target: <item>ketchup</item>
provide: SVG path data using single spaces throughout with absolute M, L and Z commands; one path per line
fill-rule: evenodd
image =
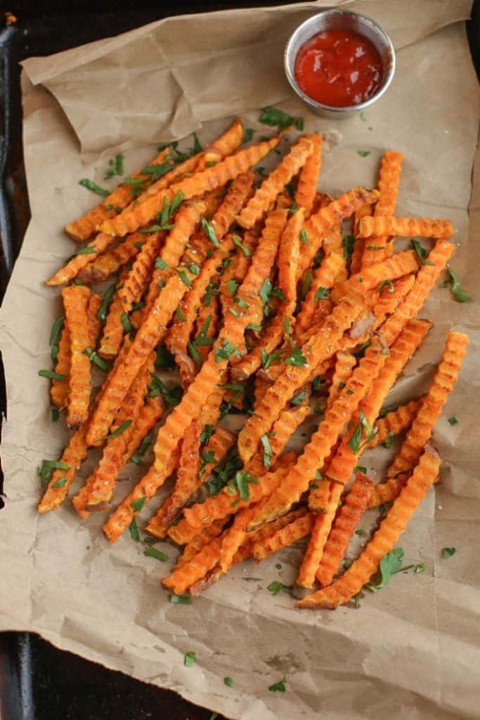
M 294 73 L 297 83 L 304 93 L 317 102 L 334 107 L 344 107 L 357 105 L 372 97 L 380 86 L 382 78 L 382 63 L 379 53 L 370 41 L 356 32 L 345 30 L 333 29 L 318 33 L 302 45 L 296 57 Z

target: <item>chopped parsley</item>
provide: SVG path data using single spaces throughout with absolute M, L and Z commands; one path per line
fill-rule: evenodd
M 441 553 L 442 558 L 449 558 L 453 556 L 456 552 L 456 548 L 454 547 L 444 547 L 441 552 Z
M 190 651 L 185 654 L 184 659 L 184 663 L 185 667 L 191 667 L 195 664 L 196 660 L 196 654 L 194 651 Z
M 411 242 L 411 247 L 415 252 L 420 260 L 422 265 L 428 265 L 433 266 L 433 263 L 426 258 L 428 254 L 426 249 L 422 247 L 422 246 L 418 240 L 412 239 Z
M 375 592 L 384 587 L 393 575 L 407 568 L 402 567 L 404 552 L 402 548 L 395 548 L 395 549 L 383 556 L 379 565 L 379 570 L 375 578 L 375 581 L 366 585 L 367 588 L 373 592 Z
M 375 437 L 378 431 L 378 428 L 372 426 L 366 418 L 362 410 L 359 411 L 359 422 L 353 432 L 348 444 L 352 451 L 356 454 Z M 363 439 L 364 431 L 365 429 L 367 432 L 365 439 Z
M 201 223 L 205 234 L 208 240 L 217 248 L 221 245 L 217 237 L 214 229 L 212 225 L 204 218 L 202 218 Z
M 248 500 L 250 496 L 250 491 L 249 486 L 251 483 L 258 484 L 258 478 L 249 474 L 247 471 L 237 471 L 233 479 L 228 484 L 228 491 L 233 494 L 237 492 L 242 500 Z
M 99 195 L 106 197 L 110 194 L 109 190 L 101 187 L 94 182 L 86 178 L 82 178 L 79 182 L 80 185 L 93 192 Z
M 273 581 L 267 586 L 267 590 L 271 592 L 274 596 L 284 591 L 289 592 L 293 589 L 293 585 L 286 585 L 280 581 Z
M 441 287 L 446 287 L 450 286 L 451 292 L 453 296 L 456 301 L 462 303 L 470 301 L 471 297 L 462 289 L 459 281 L 454 272 L 449 268 L 447 268 L 447 279 L 441 285 Z
M 192 602 L 190 597 L 186 595 L 178 595 L 173 593 L 169 595 L 169 601 L 173 604 L 191 604 L 191 601 Z
M 122 176 L 124 172 L 123 165 L 124 157 L 122 153 L 117 153 L 114 158 L 108 160 L 108 168 L 104 176 L 105 180 L 109 179 L 115 176 Z
M 285 675 L 284 675 L 281 680 L 275 683 L 274 683 L 268 687 L 268 690 L 272 692 L 286 692 L 287 679 Z
M 258 121 L 270 127 L 277 127 L 280 131 L 285 130 L 294 125 L 298 130 L 303 130 L 304 124 L 303 118 L 299 117 L 294 117 L 278 109 L 271 106 L 267 106 L 263 108 Z

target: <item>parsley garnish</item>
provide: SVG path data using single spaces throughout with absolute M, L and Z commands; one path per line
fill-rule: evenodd
M 311 271 L 307 270 L 305 273 L 301 286 L 300 291 L 300 296 L 302 300 L 306 297 L 310 288 L 312 281 L 313 277 Z
M 169 595 L 169 601 L 173 604 L 191 604 L 191 599 L 189 596 L 185 595 L 181 595 L 173 594 L 173 593 Z
M 116 284 L 112 284 L 106 291 L 103 297 L 102 302 L 98 311 L 97 316 L 101 322 L 105 322 L 109 306 L 114 294 L 116 290 Z
M 236 235 L 232 235 L 232 240 L 235 246 L 239 248 L 244 254 L 248 259 L 251 255 L 251 250 L 243 244 L 240 237 Z
M 357 150 L 357 154 L 361 157 L 366 157 L 370 155 L 370 151 L 361 150 Z
M 246 128 L 244 133 L 243 142 L 243 143 L 247 143 L 251 141 L 253 137 L 255 131 L 251 128 Z
M 454 416 L 452 416 L 448 418 L 448 421 L 451 426 L 457 425 L 456 424 L 458 423 L 458 419 Z
M 241 351 L 236 348 L 229 340 L 225 339 L 224 338 L 222 347 L 218 348 L 215 353 L 215 362 L 219 363 L 223 359 L 230 360 L 234 355 L 241 356 Z
M 318 301 L 325 298 L 330 294 L 330 290 L 327 288 L 319 286 L 317 290 L 314 297 L 315 301 L 319 302 Z
M 347 235 L 343 237 L 342 243 L 343 251 L 346 263 L 349 264 L 353 253 L 354 248 L 355 238 L 353 235 Z
M 194 342 L 190 341 L 187 344 L 187 349 L 189 354 L 192 359 L 197 365 L 201 365 L 202 363 L 202 359 L 196 347 Z
M 263 449 L 263 465 L 267 468 L 271 467 L 272 463 L 273 452 L 270 443 L 269 438 L 273 435 L 270 433 L 266 433 L 260 437 L 260 441 L 262 445 Z
M 416 253 L 421 262 L 422 265 L 428 265 L 433 266 L 433 263 L 427 259 L 427 252 L 425 248 L 424 249 L 418 240 L 412 239 L 411 242 L 411 247 Z
M 184 663 L 185 667 L 192 667 L 196 661 L 196 654 L 194 651 L 190 651 L 185 654 L 184 659 Z
M 140 512 L 142 509 L 146 501 L 146 497 L 144 496 L 137 499 L 130 503 L 130 507 L 136 512 Z
M 88 347 L 85 349 L 84 354 L 87 355 L 91 363 L 94 364 L 102 370 L 106 372 L 110 369 L 109 364 L 104 360 L 98 356 L 97 352 Z
M 124 157 L 122 153 L 117 153 L 113 159 L 109 159 L 108 166 L 109 166 L 104 176 L 105 180 L 109 179 L 115 176 L 123 176 L 123 163 Z
M 79 184 L 89 190 L 99 195 L 106 197 L 110 194 L 110 191 L 106 189 L 101 187 L 94 182 L 86 178 L 82 178 L 84 179 L 79 180 Z
M 274 595 L 276 595 L 283 591 L 289 592 L 293 589 L 293 585 L 286 585 L 279 581 L 273 581 L 267 586 L 267 590 L 271 592 Z
M 354 453 L 359 453 L 363 447 L 371 441 L 376 435 L 378 431 L 378 428 L 372 426 L 366 418 L 362 410 L 359 411 L 359 422 L 352 435 L 348 443 L 349 446 Z M 362 443 L 364 430 L 368 431 L 366 437 Z
M 305 356 L 300 348 L 293 348 L 291 352 L 285 360 L 285 364 L 290 365 L 296 367 L 307 366 L 308 362 Z
M 307 233 L 304 228 L 300 232 L 300 238 L 301 240 L 307 248 L 309 245 L 309 238 Z
M 285 130 L 293 125 L 295 125 L 301 131 L 304 123 L 303 118 L 299 117 L 296 118 L 278 109 L 268 105 L 267 107 L 263 108 L 258 120 L 263 124 L 273 127 L 277 126 L 280 131 Z
M 122 313 L 120 318 L 121 322 L 121 324 L 125 332 L 128 333 L 132 332 L 132 325 L 129 317 L 127 313 Z
M 161 551 L 153 547 L 149 547 L 144 551 L 144 555 L 148 557 L 152 557 L 161 562 L 165 562 L 169 559 L 168 555 Z
M 231 687 L 234 685 L 234 681 L 232 677 L 228 676 L 227 676 L 225 677 L 224 678 L 224 684 L 229 687 Z
M 262 367 L 264 370 L 268 370 L 268 368 L 278 360 L 283 357 L 283 351 L 277 351 L 272 353 L 268 353 L 265 349 L 261 349 L 261 357 Z
M 303 387 L 297 394 L 293 396 L 290 402 L 291 405 L 302 405 L 304 402 L 307 396 L 307 389 Z
M 117 438 L 119 436 L 128 429 L 132 423 L 132 419 L 129 419 L 120 424 L 118 428 L 100 439 L 102 442 L 108 440 Z
M 161 395 L 165 402 L 169 405 L 174 406 L 178 405 L 183 394 L 183 390 L 179 385 L 172 388 L 168 388 L 159 377 L 151 373 L 151 382 L 149 386 L 149 397 L 154 397 Z
M 155 261 L 155 268 L 162 270 L 164 270 L 168 269 L 168 265 L 161 257 L 157 257 Z
M 456 552 L 456 548 L 454 547 L 444 547 L 441 552 L 442 559 L 443 558 L 449 558 L 455 554 Z
M 54 483 L 52 487 L 55 489 L 59 489 L 65 486 L 68 481 L 66 477 L 62 477 Z
M 403 548 L 396 548 L 382 557 L 379 565 L 378 580 L 379 581 L 365 585 L 370 590 L 375 592 L 384 587 L 393 575 L 403 570 L 402 565 L 404 554 Z
M 176 268 L 176 271 L 182 281 L 186 286 L 188 288 L 190 288 L 192 283 L 190 279 L 186 273 L 184 269 L 178 268 Z
M 52 380 L 60 381 L 64 381 L 66 378 L 65 374 L 58 373 L 54 371 L 46 369 L 43 369 L 38 371 L 38 375 L 46 378 Z
M 392 281 L 388 279 L 386 279 L 381 282 L 378 287 L 378 291 L 380 292 L 386 287 L 388 287 L 388 292 L 393 294 L 394 290 L 394 286 Z
M 208 240 L 217 248 L 221 245 L 217 237 L 214 229 L 212 225 L 204 218 L 202 218 L 201 223 L 205 234 Z
M 286 689 L 287 679 L 285 675 L 284 675 L 281 680 L 275 683 L 274 683 L 268 687 L 268 690 L 272 692 L 286 692 L 287 687 Z
M 448 275 L 448 279 L 441 284 L 442 287 L 446 287 L 450 286 L 451 292 L 453 296 L 456 301 L 461 303 L 468 302 L 471 298 L 461 287 L 458 279 L 453 271 L 448 267 L 446 271 Z
M 129 526 L 129 530 L 131 538 L 135 541 L 138 542 L 140 541 L 140 536 L 138 528 L 135 517 L 130 524 Z
M 64 323 L 64 316 L 59 316 L 54 322 L 52 326 L 49 342 L 51 350 L 51 356 L 52 362 L 56 362 L 58 355 L 59 349 L 58 345 Z
M 214 425 L 206 423 L 201 433 L 200 437 L 200 441 L 202 444 L 206 444 L 215 431 L 215 429 Z
M 142 457 L 146 452 L 150 446 L 152 442 L 153 438 L 153 431 L 150 431 L 144 438 L 139 448 L 135 454 L 131 456 L 131 461 L 135 464 L 139 465 L 143 464 Z
M 242 500 L 248 500 L 250 496 L 249 484 L 254 483 L 258 483 L 258 478 L 249 474 L 247 471 L 237 471 L 233 479 L 228 484 L 228 491 L 233 494 L 233 493 L 237 492 Z
M 97 252 L 97 248 L 90 245 L 88 245 L 82 248 L 81 248 L 74 253 L 74 257 L 81 255 L 88 254 L 96 254 Z

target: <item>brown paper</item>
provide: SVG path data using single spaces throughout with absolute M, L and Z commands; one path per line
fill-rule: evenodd
M 396 3 L 371 1 L 350 4 L 380 21 L 392 34 L 399 49 L 397 77 L 384 99 L 362 115 L 337 124 L 309 114 L 286 87 L 281 70 L 281 48 L 290 29 L 313 9 L 305 5 L 177 18 L 52 57 L 26 61 L 23 81 L 25 154 L 32 219 L 1 312 L 1 344 L 8 385 L 8 413 L 2 449 L 7 504 L 0 514 L 0 629 L 35 631 L 60 647 L 183 695 L 232 719 L 265 720 L 321 717 L 343 720 L 379 718 L 437 720 L 477 717 L 480 674 L 480 573 L 477 555 L 480 490 L 476 444 L 480 414 L 478 364 L 480 348 L 477 250 L 475 240 L 480 231 L 480 185 L 476 176 L 468 215 L 479 115 L 478 90 L 461 21 L 469 12 L 469 3 L 444 0 Z M 103 538 L 101 514 L 82 524 L 68 505 L 42 518 L 34 510 L 39 497 L 36 469 L 44 457 L 57 458 L 66 437 L 59 423 L 50 423 L 46 381 L 36 373 L 50 364 L 48 341 L 51 324 L 60 311 L 59 293 L 42 284 L 73 250 L 61 227 L 91 206 L 95 199 L 77 183 L 81 176 L 103 182 L 107 147 L 132 145 L 126 156 L 126 172 L 133 171 L 153 155 L 152 141 L 180 137 L 203 124 L 199 135 L 206 141 L 227 124 L 226 116 L 245 110 L 247 125 L 254 127 L 259 107 L 280 99 L 282 108 L 305 117 L 306 131 L 324 131 L 327 140 L 320 187 L 335 193 L 357 184 L 373 185 L 383 149 L 398 149 L 406 154 L 397 213 L 452 218 L 459 248 L 451 262 L 474 301 L 463 305 L 454 302 L 448 290 L 437 289 L 421 314 L 434 319 L 436 325 L 390 399 L 415 396 L 427 385 L 450 327 L 469 332 L 471 346 L 457 386 L 435 431 L 434 443 L 444 459 L 443 482 L 423 503 L 399 541 L 408 563 L 426 563 L 423 575 L 399 574 L 377 594 L 367 593 L 359 609 L 314 612 L 296 610 L 288 593 L 273 596 L 265 587 L 273 580 L 293 583 L 301 549 L 292 548 L 258 566 L 248 560 L 189 605 L 171 605 L 159 582 L 175 560 L 176 550 L 166 543 L 159 545 L 171 558 L 165 566 L 143 555 L 143 546 L 126 537 L 111 547 Z M 287 693 L 271 693 L 267 689 L 286 674 Z M 190 669 L 183 666 L 184 653 L 195 650 L 198 662 Z M 455 546 L 458 552 L 448 560 L 441 559 L 441 547 Z M 380 454 L 367 465 L 377 473 L 385 455 Z M 128 468 L 117 499 L 130 487 Z M 454 414 L 460 422 L 451 427 L 446 419 Z M 225 675 L 234 678 L 234 687 L 224 685 Z M 81 156 L 77 138 L 89 155 Z

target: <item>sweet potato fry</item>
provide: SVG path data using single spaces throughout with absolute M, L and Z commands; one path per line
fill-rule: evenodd
M 165 408 L 165 404 L 160 396 L 148 397 L 144 405 L 140 410 L 137 420 L 128 437 L 122 461 L 124 465 L 131 457 L 138 464 L 143 464 L 142 459 L 134 457 L 137 450 L 141 447 L 143 442 L 147 436 L 153 429 L 164 413 Z
M 152 221 L 157 213 L 161 211 L 165 197 L 169 203 L 175 195 L 181 192 L 186 200 L 202 194 L 207 191 L 223 186 L 230 180 L 245 172 L 258 162 L 279 143 L 277 137 L 242 150 L 222 160 L 213 167 L 204 170 L 171 186 L 168 190 L 160 191 L 142 202 L 137 207 L 126 210 L 116 217 L 105 222 L 102 226 L 102 231 L 111 235 L 123 236 Z
M 366 239 L 358 237 L 358 229 L 361 218 L 372 214 L 372 205 L 364 205 L 354 212 L 352 227 L 354 239 L 353 248 L 350 260 L 350 272 L 352 275 L 357 273 L 361 270 L 362 264 L 362 260 L 366 242 Z
M 345 385 L 353 370 L 357 361 L 355 356 L 348 352 L 340 351 L 336 354 L 335 361 L 334 370 L 332 378 L 330 392 L 327 400 L 326 411 L 330 408 L 341 390 Z
M 165 588 L 178 595 L 184 594 L 189 587 L 201 579 L 211 570 L 216 566 L 220 558 L 221 538 L 215 537 L 202 547 L 200 551 L 187 562 L 183 563 L 174 569 L 170 576 L 162 579 L 162 584 Z
M 451 237 L 454 233 L 453 224 L 448 220 L 432 220 L 421 218 L 376 217 L 365 217 L 361 219 L 359 226 L 359 237 L 369 237 L 373 235 L 377 236 L 384 235 L 389 236 L 435 238 L 438 239 Z
M 103 253 L 86 266 L 77 273 L 77 278 L 87 284 L 101 282 L 107 279 L 124 265 L 136 256 L 145 242 L 145 235 L 139 233 L 135 233 L 127 236 L 109 251 Z
M 296 320 L 294 335 L 296 339 L 300 339 L 303 335 L 312 325 L 314 317 L 318 322 L 321 318 L 317 316 L 316 311 L 323 300 L 328 299 L 329 292 L 337 280 L 344 266 L 344 261 L 342 256 L 335 252 L 330 252 L 323 260 L 321 264 L 317 269 L 313 271 L 311 284 L 306 296 L 297 315 Z
M 299 277 L 303 275 L 304 271 L 309 267 L 321 246 L 325 235 L 333 225 L 349 217 L 359 208 L 366 204 L 370 204 L 376 201 L 378 197 L 378 192 L 374 190 L 370 191 L 359 187 L 353 189 L 342 195 L 337 199 L 311 216 L 306 222 L 304 228 L 308 244 L 303 250 L 298 271 Z
M 101 328 L 101 323 L 98 315 L 102 302 L 102 296 L 96 293 L 92 293 L 89 300 L 87 308 L 87 317 L 89 341 L 89 346 L 92 350 L 95 349 Z
M 196 169 L 200 171 L 205 169 L 212 163 L 217 162 L 236 151 L 242 143 L 244 135 L 244 129 L 242 119 L 236 118 L 224 134 L 205 147 Z
M 374 330 L 378 329 L 383 323 L 389 315 L 393 314 L 400 304 L 412 289 L 415 282 L 415 274 L 410 274 L 391 282 L 387 281 L 374 305 L 373 310 L 375 317 Z
M 326 512 L 317 514 L 314 519 L 311 535 L 296 581 L 298 586 L 308 588 L 313 588 L 315 581 L 315 576 L 324 553 L 325 546 L 338 506 L 342 491 L 342 487 L 335 483 L 330 483 L 330 492 Z
M 313 524 L 313 515 L 304 508 L 291 512 L 279 519 L 281 522 L 280 528 L 278 520 L 272 523 L 263 526 L 252 534 L 258 536 L 260 532 L 269 529 L 271 534 L 264 538 L 257 537 L 252 546 L 252 554 L 255 560 L 259 562 L 308 535 L 311 531 Z M 277 526 L 277 528 L 273 533 L 269 526 Z
M 86 458 L 88 449 L 85 437 L 86 431 L 86 426 L 82 425 L 75 432 L 70 439 L 60 458 L 60 462 L 69 467 L 62 469 L 55 469 L 37 509 L 39 513 L 44 513 L 56 509 L 64 500 L 75 477 L 76 473 L 82 462 Z
M 443 354 L 433 381 L 414 420 L 405 440 L 391 465 L 387 471 L 387 477 L 394 477 L 399 474 L 410 471 L 417 461 L 423 449 L 430 438 L 435 424 L 458 377 L 469 340 L 467 336 L 458 332 L 449 332 Z
M 71 286 L 63 289 L 62 293 L 65 309 L 66 322 L 69 330 L 71 346 L 71 356 L 67 421 L 67 427 L 75 428 L 87 421 L 91 390 L 91 364 L 86 352 L 89 347 L 90 337 L 88 323 L 88 306 L 92 294 L 88 287 L 82 286 Z
M 163 233 L 155 232 L 150 235 L 145 235 L 145 242 L 134 261 L 131 269 L 123 284 L 118 291 L 118 296 L 124 313 L 130 313 L 133 303 L 139 302 L 143 294 L 146 285 L 151 275 L 155 261 L 163 241 Z
M 385 482 L 382 482 L 376 485 L 368 502 L 367 508 L 375 508 L 383 504 L 386 504 L 395 500 L 404 486 L 410 474 L 401 474 L 393 478 L 386 478 Z
M 421 399 L 411 401 L 397 408 L 378 420 L 375 425 L 376 429 L 376 433 L 374 437 L 368 444 L 367 448 L 372 448 L 383 443 L 390 438 L 399 435 L 410 427 L 422 404 L 423 399 Z
M 239 215 L 237 221 L 240 226 L 250 230 L 266 213 L 275 200 L 277 196 L 296 174 L 305 163 L 307 158 L 311 155 L 314 148 L 314 144 L 310 136 L 303 136 L 291 148 L 289 152 L 263 182 Z
M 46 285 L 55 286 L 63 285 L 75 278 L 81 269 L 87 266 L 102 253 L 104 252 L 109 245 L 113 242 L 114 238 L 104 233 L 99 233 L 90 243 L 79 250 L 67 264 L 55 273 L 51 278 L 46 281 Z
M 375 207 L 374 213 L 374 217 L 389 217 L 394 215 L 403 156 L 400 152 L 387 151 L 382 158 L 378 188 L 381 193 Z M 392 243 L 389 243 L 389 237 L 385 235 L 373 237 L 364 243 L 364 249 L 361 265 L 362 269 L 383 259 L 392 254 Z
M 312 150 L 305 162 L 299 173 L 295 196 L 295 200 L 300 207 L 304 209 L 305 215 L 307 219 L 312 210 L 315 198 L 317 185 L 321 166 L 322 151 L 323 139 L 321 135 L 310 135 L 309 137 L 312 144 Z
M 304 221 L 304 212 L 303 208 L 299 208 L 288 220 L 281 237 L 278 252 L 277 262 L 278 270 L 278 285 L 284 296 L 287 303 L 295 304 L 297 297 L 297 271 L 300 255 L 300 233 L 302 229 Z
M 342 505 L 334 521 L 332 529 L 326 542 L 321 560 L 315 577 L 322 586 L 329 585 L 338 570 L 340 564 L 344 557 L 351 539 L 362 514 L 367 507 L 374 488 L 374 483 L 370 478 L 358 471 L 350 490 L 346 495 Z
M 385 554 L 391 551 L 414 511 L 431 487 L 438 473 L 441 459 L 427 449 L 422 456 L 414 472 L 382 521 L 379 528 L 360 556 L 345 572 L 342 577 L 326 588 L 318 591 L 297 602 L 297 606 L 301 608 L 313 608 L 322 607 L 332 609 L 347 602 L 361 590 L 363 586 L 377 569 L 381 559 Z
M 63 376 L 63 380 L 55 379 L 51 380 L 50 395 L 53 405 L 61 410 L 67 407 L 69 391 L 69 383 L 71 360 L 71 341 L 69 327 L 64 323 L 59 342 L 57 359 L 56 364 L 54 369 L 57 374 Z

